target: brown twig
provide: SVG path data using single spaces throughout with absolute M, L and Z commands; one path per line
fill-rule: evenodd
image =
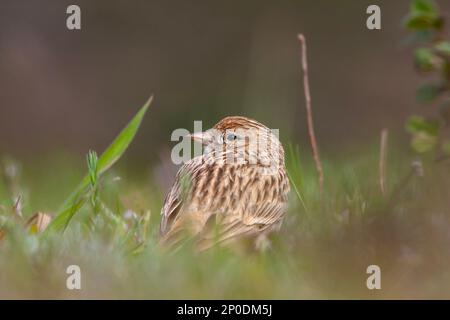
M 308 132 L 310 139 L 311 144 L 316 168 L 318 175 L 319 184 L 320 192 L 323 193 L 324 176 L 318 148 L 315 134 L 311 104 L 311 98 L 309 86 L 308 68 L 307 59 L 307 49 L 306 42 L 305 38 L 303 34 L 299 34 L 298 39 L 301 44 L 301 61 L 303 73 L 303 77 L 304 91 L 306 102 L 307 121 L 308 127 Z
M 387 191 L 386 188 L 386 165 L 387 155 L 388 133 L 388 129 L 385 128 L 381 131 L 380 146 L 379 170 L 379 180 L 381 192 L 383 196 L 385 196 Z

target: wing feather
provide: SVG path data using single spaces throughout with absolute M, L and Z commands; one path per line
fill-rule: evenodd
M 271 176 L 263 181 L 254 175 L 252 171 L 233 175 L 238 169 L 234 168 L 219 172 L 212 173 L 213 168 L 206 168 L 200 163 L 193 161 L 182 166 L 177 174 L 174 184 L 165 199 L 161 214 L 160 234 L 162 242 L 170 244 L 177 243 L 182 239 L 183 232 L 186 228 L 186 223 L 191 223 L 195 226 L 190 235 L 197 239 L 200 248 L 206 248 L 218 243 L 227 242 L 238 237 L 264 232 L 280 225 L 287 205 L 286 193 L 288 189 L 284 190 L 282 185 L 275 186 L 268 182 L 274 180 Z M 220 177 L 222 185 L 227 185 L 228 192 L 233 189 L 236 194 L 216 195 L 222 200 L 216 201 L 203 199 L 205 195 L 211 197 L 210 193 L 219 192 L 213 187 L 218 185 L 216 178 Z M 269 186 L 281 189 L 277 197 L 266 191 Z M 235 207 L 233 202 L 236 198 L 239 205 Z M 200 190 L 207 190 L 206 194 Z

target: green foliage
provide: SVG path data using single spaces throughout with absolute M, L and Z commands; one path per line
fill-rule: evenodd
M 438 135 L 440 128 L 439 122 L 435 120 L 431 119 L 426 119 L 420 116 L 415 115 L 409 118 L 406 124 L 406 128 L 408 132 L 412 135 L 411 143 L 411 147 L 418 153 L 425 153 L 432 150 L 436 147 L 438 140 Z
M 65 230 L 72 218 L 84 205 L 87 200 L 89 190 L 89 186 L 93 185 L 94 181 L 96 186 L 98 178 L 116 163 L 120 158 L 133 140 L 139 128 L 145 114 L 152 101 L 151 97 L 128 124 L 120 133 L 112 143 L 98 159 L 94 153 L 88 154 L 88 165 L 89 173 L 84 178 L 79 185 L 62 205 L 56 216 L 46 230 L 47 233 L 53 230 Z
M 97 185 L 98 177 L 98 157 L 96 152 L 91 150 L 90 150 L 86 158 L 87 158 L 88 172 L 90 180 L 91 185 L 94 189 Z
M 425 83 L 420 86 L 419 87 L 416 92 L 416 98 L 419 102 L 423 102 L 423 103 L 427 102 L 431 102 L 435 100 L 439 95 L 442 90 L 442 88 L 439 84 L 433 83 Z
M 425 177 L 412 177 L 406 184 L 402 182 L 410 169 L 405 160 L 409 155 L 393 145 L 387 161 L 387 191 L 396 195 L 395 201 L 389 206 L 389 194 L 384 198 L 380 192 L 378 182 L 378 145 L 371 145 L 360 151 L 353 149 L 351 153 L 341 152 L 334 157 L 324 156 L 324 167 L 328 178 L 323 195 L 319 196 L 314 164 L 308 157 L 302 158 L 295 147 L 285 148 L 292 185 L 296 185 L 308 207 L 308 215 L 293 190 L 287 214 L 280 231 L 271 236 L 272 246 L 266 253 L 241 252 L 233 247 L 215 248 L 202 253 L 194 252 L 188 246 L 174 253 L 162 250 L 155 242 L 158 231 L 162 196 L 154 191 L 156 182 L 144 176 L 142 167 L 128 166 L 116 169 L 114 176 L 131 177 L 121 181 L 118 191 L 110 180 L 110 171 L 96 180 L 100 187 L 99 202 L 108 204 L 114 220 L 107 215 L 108 210 L 102 207 L 98 215 L 94 215 L 90 205 L 83 206 L 64 234 L 53 232 L 44 237 L 26 232 L 21 223 L 17 223 L 9 212 L 3 213 L 0 205 L 0 225 L 8 232 L 0 242 L 0 298 L 39 298 L 66 299 L 84 298 L 117 299 L 210 298 L 224 299 L 361 298 L 373 298 L 373 292 L 366 289 L 366 269 L 369 264 L 378 263 L 387 271 L 383 289 L 377 294 L 377 298 L 423 298 L 442 297 L 443 292 L 449 292 L 448 272 L 450 265 L 450 253 L 448 249 L 450 180 L 440 171 L 427 170 Z M 66 161 L 54 158 L 40 164 L 41 177 L 34 177 L 25 169 L 20 187 L 29 188 L 34 197 L 45 198 L 52 197 L 52 192 L 39 186 L 54 176 L 54 167 L 81 175 L 85 169 L 77 166 L 77 159 Z M 72 264 L 78 264 L 82 270 L 82 291 L 66 290 L 66 267 Z M 65 177 L 59 176 L 52 189 L 69 190 L 72 183 Z M 136 197 L 136 203 L 117 208 L 111 204 Z M 8 196 L 0 191 L 0 199 Z M 404 269 L 417 271 L 404 273 Z
M 439 67 L 438 58 L 433 52 L 433 51 L 427 48 L 418 48 L 415 52 L 415 64 L 416 66 L 420 71 L 427 72 L 434 70 Z
M 408 29 L 415 31 L 430 29 L 434 29 L 439 30 L 442 26 L 442 18 L 439 14 L 438 9 L 434 1 L 430 0 L 414 0 L 411 5 L 410 12 L 405 21 L 405 24 Z
M 288 146 L 288 152 L 286 156 L 286 168 L 287 172 L 292 188 L 303 207 L 307 212 L 307 207 L 302 194 L 300 190 L 303 190 L 301 182 L 303 181 L 303 176 L 302 178 L 301 171 L 300 154 L 298 146 L 294 147 L 291 143 Z
M 424 153 L 433 150 L 437 144 L 437 137 L 423 131 L 421 131 L 413 135 L 411 142 L 411 147 L 418 153 Z
M 87 157 L 88 175 L 90 179 L 91 198 L 90 196 L 90 198 L 92 207 L 94 212 L 97 213 L 99 209 L 98 206 L 99 206 L 98 193 L 99 189 L 98 182 L 98 157 L 96 152 L 91 150 L 88 153 Z
M 409 119 L 406 128 L 412 134 L 411 145 L 414 150 L 419 153 L 424 153 L 434 151 L 440 152 L 444 150 L 442 133 L 450 120 L 450 42 L 445 39 L 445 22 L 444 18 L 435 2 L 430 0 L 413 0 L 411 4 L 410 11 L 405 21 L 405 26 L 413 34 L 412 38 L 418 40 L 417 43 L 421 45 L 414 51 L 414 63 L 418 72 L 428 77 L 432 77 L 432 80 L 428 79 L 416 89 L 416 98 L 418 102 L 438 106 L 432 118 L 426 120 L 418 116 L 414 116 Z
M 450 42 L 448 41 L 440 41 L 435 45 L 435 49 L 439 52 L 446 55 L 450 56 Z
M 420 132 L 425 132 L 428 134 L 435 136 L 438 134 L 439 130 L 439 123 L 435 120 L 430 120 L 420 116 L 414 115 L 409 118 L 406 125 L 406 128 L 409 133 L 414 134 Z

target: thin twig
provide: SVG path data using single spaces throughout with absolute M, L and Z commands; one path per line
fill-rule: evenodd
M 388 134 L 388 129 L 385 128 L 381 131 L 380 146 L 379 170 L 379 180 L 381 192 L 383 196 L 385 196 L 387 191 L 386 188 L 386 164 L 387 156 Z
M 303 34 L 299 34 L 298 39 L 301 44 L 301 48 L 302 52 L 301 57 L 303 76 L 304 91 L 306 102 L 307 121 L 308 127 L 308 132 L 310 139 L 311 144 L 316 168 L 318 175 L 319 184 L 320 192 L 323 193 L 324 176 L 319 154 L 319 150 L 317 144 L 314 128 L 313 118 L 311 104 L 311 98 L 309 86 L 308 68 L 307 59 L 307 49 L 306 42 L 305 38 Z

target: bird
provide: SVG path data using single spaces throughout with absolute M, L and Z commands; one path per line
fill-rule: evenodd
M 166 196 L 161 211 L 160 234 L 160 244 L 172 247 L 180 246 L 184 239 L 193 239 L 196 249 L 205 250 L 217 244 L 226 245 L 244 238 L 249 239 L 255 249 L 263 250 L 270 246 L 269 234 L 280 229 L 287 208 L 290 189 L 289 181 L 285 167 L 284 150 L 275 132 L 256 120 L 241 116 L 230 116 L 222 119 L 210 129 L 188 135 L 188 138 L 203 145 L 203 153 L 185 162 L 176 174 L 175 182 Z

